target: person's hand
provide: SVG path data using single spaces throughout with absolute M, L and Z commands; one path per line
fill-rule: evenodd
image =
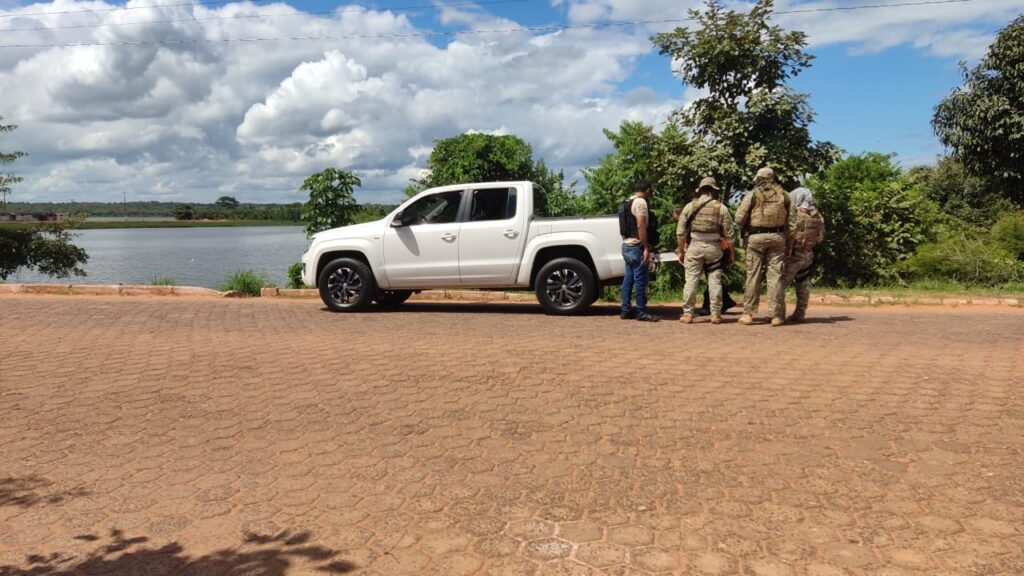
M 678 253 L 678 260 L 680 264 L 685 264 L 685 251 Z
M 649 262 L 650 258 L 650 253 L 648 248 L 644 248 L 643 251 L 643 257 L 642 264 L 646 265 Z
M 735 264 L 735 250 L 733 249 L 728 250 L 729 256 L 729 265 L 732 266 Z

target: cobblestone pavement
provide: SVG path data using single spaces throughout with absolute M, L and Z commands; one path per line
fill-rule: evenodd
M 863 308 L 814 308 L 812 323 L 778 329 L 729 325 L 621 322 L 610 308 L 582 318 L 546 318 L 533 306 L 412 304 L 396 312 L 349 315 L 329 314 L 313 301 L 0 296 L 0 575 L 81 574 L 153 575 L 430 574 L 586 575 L 661 574 L 828 575 L 851 574 L 1024 574 L 1024 311 Z

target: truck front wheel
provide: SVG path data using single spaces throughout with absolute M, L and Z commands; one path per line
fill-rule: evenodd
M 338 312 L 348 312 L 365 310 L 373 300 L 376 292 L 375 280 L 368 266 L 362 261 L 350 258 L 338 258 L 326 264 L 319 275 L 318 284 L 319 292 L 322 300 L 331 311 Z
M 535 279 L 535 290 L 539 302 L 546 313 L 557 315 L 571 315 L 578 314 L 585 310 L 594 302 L 597 289 L 597 284 L 592 270 L 585 264 L 573 258 L 557 258 L 545 264 L 539 271 Z

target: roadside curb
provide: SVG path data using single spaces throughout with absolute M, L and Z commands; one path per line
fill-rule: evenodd
M 211 289 L 191 286 L 114 285 L 66 284 L 0 284 L 0 294 L 74 295 L 139 296 L 196 296 L 219 297 L 236 295 L 230 292 L 226 293 Z
M 243 294 L 233 291 L 223 292 L 207 288 L 186 286 L 59 284 L 0 284 L 0 294 L 45 295 L 140 296 L 195 296 L 219 298 L 245 298 Z M 812 294 L 811 303 L 815 304 L 860 306 L 871 305 L 915 306 L 959 306 L 1024 307 L 1024 300 L 1014 298 L 976 297 L 965 296 L 940 298 L 887 296 L 845 296 L 826 294 Z M 534 303 L 537 299 L 533 294 L 470 290 L 425 290 L 411 296 L 410 301 L 444 301 Z M 261 296 L 266 298 L 319 299 L 319 292 L 315 289 L 262 288 Z
M 961 297 L 939 298 L 916 297 L 878 296 L 843 296 L 830 294 L 812 295 L 810 301 L 819 304 L 874 305 L 923 305 L 961 306 L 970 305 L 1020 307 L 1022 304 L 1021 300 L 1012 298 L 976 297 Z

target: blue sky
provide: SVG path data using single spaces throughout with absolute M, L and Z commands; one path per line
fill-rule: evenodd
M 17 164 L 26 181 L 14 192 L 23 199 L 119 199 L 124 192 L 138 199 L 208 200 L 229 192 L 257 202 L 291 200 L 302 177 L 329 165 L 357 171 L 365 181 L 360 199 L 382 201 L 398 198 L 405 183 L 421 174 L 433 139 L 471 131 L 517 134 L 530 142 L 549 165 L 573 177 L 611 150 L 601 131 L 631 119 L 657 124 L 696 95 L 671 75 L 671 62 L 653 51 L 648 36 L 678 24 L 596 27 L 611 22 L 682 18 L 698 0 L 521 0 L 473 5 L 467 1 L 390 0 L 359 4 L 313 1 L 151 7 L 153 3 L 181 4 L 182 0 L 135 0 L 129 4 L 69 1 L 29 4 L 0 0 L 0 44 L 30 44 L 38 47 L 0 49 L 0 114 L 22 127 L 2 143 L 31 153 Z M 967 0 L 946 4 L 828 12 L 785 12 L 861 5 L 868 0 L 776 0 L 779 24 L 808 32 L 813 66 L 791 84 L 809 95 L 817 118 L 811 134 L 851 152 L 893 152 L 905 166 L 933 162 L 942 151 L 929 126 L 933 106 L 961 82 L 957 62 L 979 59 L 996 32 L 1024 10 L 1024 0 Z M 550 25 L 573 26 L 571 30 L 431 36 L 435 33 Z M 317 40 L 246 42 L 233 40 L 297 36 Z M 59 44 L 114 42 L 142 44 L 66 47 Z M 154 44 L 153 40 L 175 40 L 182 44 Z

